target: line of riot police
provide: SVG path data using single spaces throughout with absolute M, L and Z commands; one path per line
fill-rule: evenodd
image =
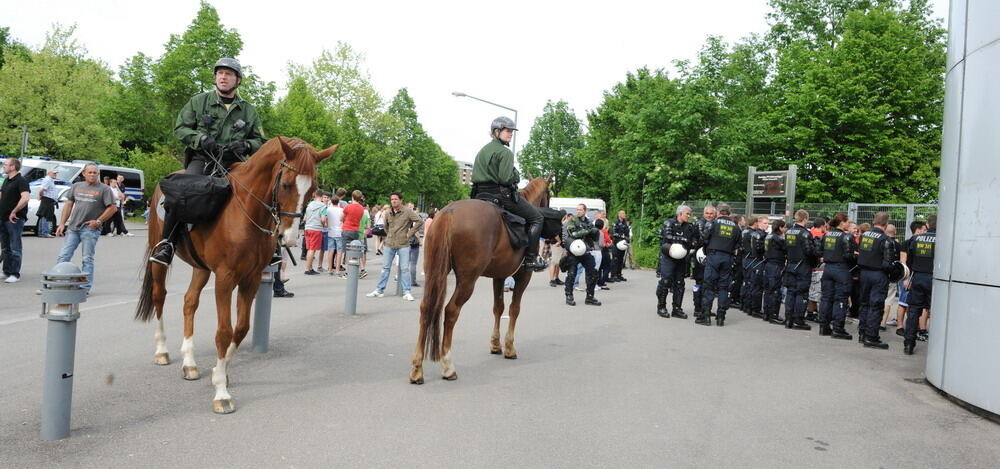
M 718 208 L 706 206 L 701 219 L 690 223 L 691 208 L 685 205 L 678 207 L 675 215 L 664 222 L 659 234 L 661 246 L 656 313 L 663 318 L 688 318 L 681 307 L 684 291 L 684 278 L 693 257 L 694 297 L 696 324 L 710 326 L 713 315 L 717 326 L 724 326 L 730 300 L 748 315 L 795 330 L 811 330 L 804 320 L 813 270 L 820 266 L 822 272 L 819 311 L 820 336 L 852 341 L 853 337 L 845 328 L 852 275 L 860 278 L 860 297 L 859 342 L 869 348 L 888 349 L 879 336 L 881 318 L 890 282 L 902 281 L 916 294 L 907 311 L 904 353 L 912 355 L 916 340 L 916 321 L 922 309 L 929 308 L 935 234 L 933 230 L 907 240 L 905 249 L 885 231 L 888 224 L 888 213 L 876 213 L 871 228 L 857 239 L 840 228 L 848 223 L 846 214 L 838 214 L 829 221 L 830 231 L 816 238 L 809 229 L 809 212 L 798 210 L 790 227 L 782 220 L 768 221 L 767 216 L 749 216 L 741 232 L 739 215 L 731 216 L 729 205 L 721 204 Z M 673 296 L 672 310 L 668 312 L 665 301 L 671 292 Z M 937 216 L 930 216 L 927 225 L 933 226 Z M 785 318 L 779 312 L 782 301 L 785 305 Z M 906 253 L 905 262 L 900 262 L 900 252 Z M 712 314 L 713 302 L 718 305 Z

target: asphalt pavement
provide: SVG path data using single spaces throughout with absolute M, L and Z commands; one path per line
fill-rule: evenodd
M 416 337 L 421 288 L 415 288 L 416 303 L 391 295 L 379 299 L 363 297 L 377 283 L 381 258 L 370 259 L 369 276 L 360 282 L 357 316 L 344 315 L 345 281 L 325 275 L 304 277 L 301 266 L 289 268 L 294 298 L 274 299 L 269 353 L 252 353 L 249 335 L 230 369 L 230 391 L 236 399 L 236 413 L 218 416 L 211 411 L 215 318 L 210 281 L 196 319 L 195 354 L 203 376 L 199 382 L 180 379 L 181 297 L 191 270 L 178 261 L 168 281 L 166 332 L 172 365 L 153 365 L 153 324 L 132 321 L 145 236 L 142 226 L 131 226 L 137 237 L 102 238 L 98 246 L 96 283 L 78 324 L 71 437 L 57 442 L 38 438 L 46 321 L 39 318 L 38 275 L 52 265 L 62 240 L 26 237 L 22 283 L 0 285 L 0 467 L 806 467 L 997 467 L 1000 460 L 1000 426 L 952 404 L 923 382 L 925 342 L 911 358 L 902 355 L 902 344 L 891 330 L 883 335 L 891 345 L 888 351 L 865 349 L 855 341 L 835 341 L 810 331 L 790 331 L 731 310 L 725 327 L 696 326 L 692 320 L 662 319 L 655 315 L 654 272 L 625 270 L 628 280 L 597 294 L 604 306 L 585 306 L 578 291 L 578 307 L 565 306 L 562 293 L 537 274 L 527 290 L 517 330 L 517 361 L 488 353 L 492 324 L 490 280 L 482 278 L 457 324 L 453 352 L 458 381 L 441 381 L 439 364 L 425 362 L 426 385 L 408 384 L 409 361 Z M 691 312 L 689 288 L 684 308 Z

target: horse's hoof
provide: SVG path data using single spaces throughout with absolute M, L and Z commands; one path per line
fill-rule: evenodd
M 493 350 L 492 348 L 490 352 L 492 354 L 501 354 L 502 352 L 502 350 L 498 349 Z
M 159 353 L 154 355 L 154 364 L 163 366 L 170 364 L 169 353 Z
M 227 414 L 235 412 L 235 404 L 231 398 L 227 399 L 215 400 L 213 402 L 213 412 L 219 414 Z
M 450 381 L 453 381 L 457 379 L 457 372 L 453 372 L 450 376 L 442 376 L 442 379 Z
M 504 355 L 504 358 L 507 359 L 512 359 L 510 360 L 517 359 L 518 357 L 516 353 L 515 354 L 509 355 Z
M 412 379 L 411 377 L 410 382 L 411 384 L 420 385 L 424 384 L 424 380 L 423 377 L 421 377 L 417 379 Z
M 183 366 L 182 371 L 183 379 L 187 380 L 192 381 L 200 379 L 200 373 L 197 366 Z

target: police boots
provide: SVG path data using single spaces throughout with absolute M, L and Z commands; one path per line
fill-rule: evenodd
M 674 306 L 670 316 L 672 316 L 677 318 L 686 319 L 688 318 L 688 316 L 683 310 L 680 306 Z
M 707 326 L 711 326 L 711 320 L 710 315 L 703 311 L 698 314 L 695 323 L 701 325 Z
M 915 340 L 911 341 L 909 340 L 905 340 L 904 343 L 904 354 L 907 355 L 912 355 L 914 354 L 915 344 Z
M 593 293 L 588 293 L 584 303 L 588 305 L 601 306 L 602 303 L 598 300 L 595 297 Z
M 573 294 L 571 293 L 567 293 L 566 296 L 566 300 L 565 300 L 567 305 L 574 306 L 576 305 Z
M 171 264 L 174 253 L 174 246 L 169 240 L 165 239 L 154 246 L 154 251 L 153 256 L 149 257 L 149 261 L 155 262 L 168 267 Z
M 850 334 L 842 327 L 834 327 L 830 335 L 834 339 L 849 340 L 853 340 L 853 336 Z
M 866 335 L 863 340 L 863 345 L 868 348 L 873 348 L 885 350 L 889 348 L 889 345 L 881 340 L 878 336 Z
M 666 308 L 667 288 L 667 283 L 665 279 L 660 279 L 657 284 L 656 294 L 657 298 L 657 313 L 660 317 L 667 318 L 671 317 Z
M 716 317 L 716 325 L 721 327 L 725 325 L 724 324 L 726 312 L 721 310 L 717 312 Z

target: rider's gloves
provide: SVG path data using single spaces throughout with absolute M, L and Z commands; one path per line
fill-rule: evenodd
M 244 140 L 237 140 L 239 141 L 234 141 L 227 146 L 226 149 L 233 154 L 237 156 L 245 156 L 249 153 L 250 147 L 249 143 Z
M 215 140 L 211 135 L 203 135 L 200 140 L 200 148 L 204 151 L 214 155 L 218 153 L 218 145 Z

